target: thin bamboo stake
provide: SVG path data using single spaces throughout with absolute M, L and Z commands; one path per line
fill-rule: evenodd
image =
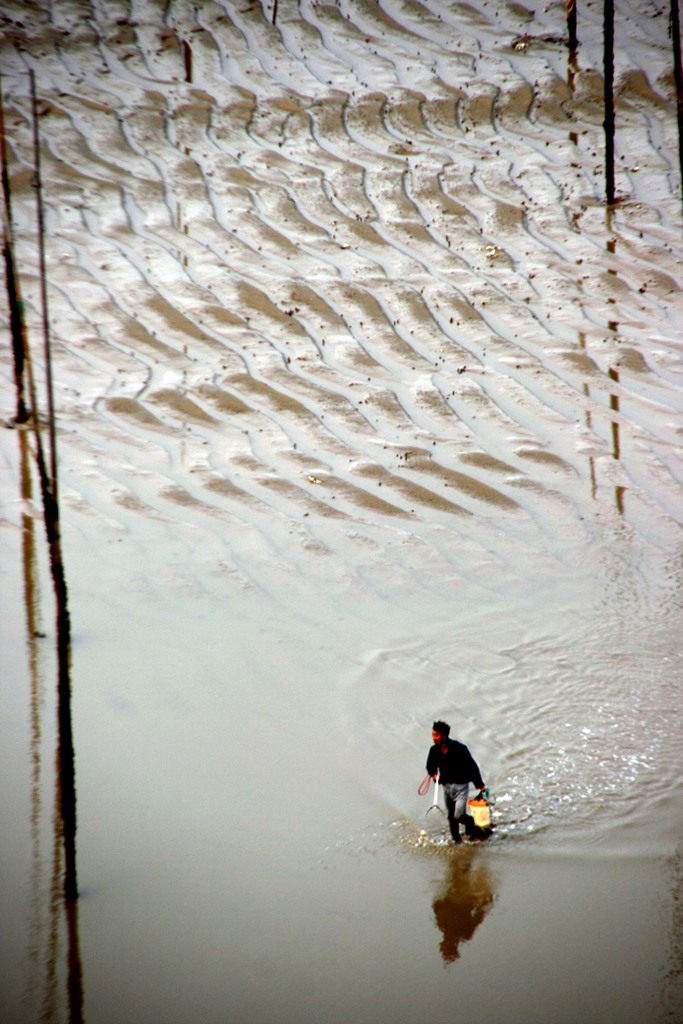
M 4 126 L 4 105 L 2 91 L 2 77 L 0 73 L 0 173 L 2 181 L 3 199 L 3 251 L 6 275 L 6 284 L 10 314 L 10 328 L 13 350 L 16 397 L 16 423 L 26 423 L 29 417 L 25 394 L 25 360 L 26 344 L 25 333 L 18 288 L 13 246 L 11 204 L 11 192 L 9 179 L 6 140 Z
M 30 417 L 35 446 L 35 456 L 40 482 L 51 573 L 55 592 L 58 676 L 58 753 L 60 797 L 59 806 L 63 827 L 65 858 L 64 892 L 67 902 L 76 900 L 78 896 L 76 864 L 76 809 L 75 764 L 71 711 L 70 663 L 71 637 L 68 597 L 61 547 L 59 512 L 55 489 L 56 474 L 49 473 L 41 433 L 35 380 L 25 324 L 24 310 L 14 258 L 13 244 L 11 194 L 5 149 L 1 146 L 3 163 L 2 172 L 5 207 L 5 228 L 4 232 L 8 295 L 12 327 L 20 340 L 23 358 L 22 375 L 25 367 L 31 408 Z M 56 470 L 56 444 L 53 448 Z
M 671 0 L 671 15 L 670 19 L 674 64 L 674 73 L 677 102 L 678 134 L 679 140 L 679 163 L 681 178 L 682 200 L 683 198 L 683 72 L 681 56 L 681 44 L 679 10 L 678 0 Z
M 185 81 L 191 84 L 193 76 L 192 51 L 190 46 L 184 39 L 182 43 L 183 48 L 185 69 Z
M 45 252 L 45 232 L 44 211 L 42 197 L 42 186 L 38 114 L 34 71 L 29 70 L 33 120 L 33 128 L 36 202 L 37 206 L 39 254 L 44 352 L 45 361 L 50 449 L 50 466 L 52 489 L 57 515 L 59 514 L 56 432 L 55 421 L 54 394 L 51 351 Z
M 606 199 L 608 204 L 612 205 L 615 201 L 614 143 L 615 129 L 614 93 L 613 89 L 614 71 L 614 0 L 604 0 L 604 74 L 605 142 L 605 177 Z
M 571 51 L 576 50 L 578 45 L 577 30 L 577 5 L 576 0 L 567 0 L 567 15 L 568 37 L 568 44 Z

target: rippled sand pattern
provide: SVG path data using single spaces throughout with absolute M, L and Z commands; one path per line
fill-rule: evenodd
M 94 3 L 4 4 L 2 17 L 6 115 L 25 296 L 36 321 L 38 291 L 31 189 L 31 124 L 26 67 L 37 73 L 48 233 L 48 265 L 61 443 L 94 462 L 95 492 L 69 473 L 64 500 L 91 503 L 99 514 L 118 517 L 117 508 L 175 519 L 210 515 L 260 534 L 266 546 L 294 526 L 298 543 L 323 552 L 350 538 L 372 540 L 380 554 L 399 534 L 430 553 L 440 528 L 505 557 L 506 535 L 548 537 L 557 549 L 581 538 L 586 518 L 616 518 L 649 541 L 666 548 L 680 527 L 681 295 L 680 183 L 666 18 L 634 3 L 618 19 L 617 111 L 618 205 L 611 213 L 603 205 L 602 85 L 596 15 L 582 10 L 581 49 L 574 61 L 563 43 L 563 4 L 532 14 L 519 4 L 280 2 L 275 27 L 271 6 L 245 3 Z
M 103 1023 L 205 1020 L 330 1022 L 411 1021 L 460 1012 L 485 1024 L 667 1020 L 657 1001 L 680 993 L 681 583 L 683 352 L 683 206 L 668 12 L 650 0 L 616 2 L 616 205 L 605 207 L 601 3 L 579 2 L 579 52 L 566 47 L 566 5 L 479 0 L 279 0 L 275 25 L 272 1 L 2 0 L 0 54 L 17 257 L 41 400 L 44 376 L 29 68 L 37 83 L 64 547 L 72 618 L 83 982 L 88 1019 Z M 2 430 L 4 580 L 15 586 L 0 625 L 7 664 L 4 815 L 9 839 L 6 1007 L 33 993 L 32 1018 L 57 1019 L 40 993 L 56 994 L 56 914 L 60 815 L 52 816 L 55 715 L 49 666 L 53 613 L 26 433 Z M 497 799 L 493 839 L 461 857 L 443 842 L 444 821 L 417 794 L 434 717 L 443 716 L 471 747 Z M 7 305 L 0 302 L 0 415 L 9 422 L 16 408 Z

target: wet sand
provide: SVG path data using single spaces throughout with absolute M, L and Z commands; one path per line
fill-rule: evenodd
M 39 96 L 65 557 L 73 628 L 72 681 L 78 799 L 79 912 L 67 919 L 61 899 L 61 838 L 56 814 L 54 612 L 28 434 L 2 429 L 2 806 L 2 1019 L 107 1022 L 410 1022 L 451 1012 L 487 1022 L 674 1022 L 683 1021 L 681 923 L 681 605 L 682 215 L 668 15 L 644 0 L 619 5 L 616 31 L 617 205 L 604 207 L 601 14 L 580 4 L 578 55 L 563 46 L 564 4 L 533 10 L 514 4 L 280 2 L 275 27 L 269 4 L 31 4 L 4 2 L 0 19 L 5 118 L 14 193 L 16 246 L 39 386 L 44 384 L 27 66 L 35 71 Z M 416 793 L 436 716 L 470 745 L 496 798 L 494 835 L 486 845 L 451 851 L 442 842 L 443 822 Z M 10 421 L 15 403 L 10 349 L 0 351 L 1 416 Z

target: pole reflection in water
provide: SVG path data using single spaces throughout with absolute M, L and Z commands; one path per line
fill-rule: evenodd
M 84 1008 L 83 977 L 80 950 L 78 919 L 78 901 L 66 898 L 64 890 L 65 860 L 65 838 L 64 819 L 61 811 L 63 796 L 60 770 L 61 752 L 58 747 L 56 762 L 56 774 L 52 869 L 49 893 L 49 907 L 50 927 L 45 952 L 46 985 L 44 995 L 42 1021 L 61 1021 L 64 1017 L 59 1005 L 66 1002 L 69 1024 L 84 1024 Z M 59 981 L 64 975 L 64 968 L 59 966 L 62 954 L 65 958 L 66 972 L 66 993 L 60 996 Z
M 478 847 L 466 845 L 452 852 L 448 859 L 448 870 L 440 893 L 432 904 L 435 920 L 442 936 L 440 944 L 441 956 L 446 963 L 454 962 L 459 957 L 461 944 L 471 939 L 493 904 L 494 896 L 490 873 Z
M 23 594 L 30 684 L 29 703 L 31 781 L 30 796 L 30 828 L 31 844 L 30 883 L 31 902 L 28 955 L 32 968 L 28 997 L 35 1007 L 38 1019 L 47 1022 L 69 1020 L 71 1024 L 83 1024 L 83 983 L 78 930 L 78 902 L 65 897 L 65 863 L 64 786 L 63 769 L 70 763 L 64 759 L 59 725 L 64 713 L 58 706 L 64 695 L 58 681 L 55 704 L 48 700 L 41 643 L 45 635 L 41 627 L 41 609 L 35 517 L 29 510 L 22 515 L 22 563 L 24 586 Z M 27 511 L 33 500 L 30 438 L 25 430 L 19 430 L 21 495 Z M 53 750 L 54 776 L 45 757 L 50 732 L 45 720 L 52 713 L 57 730 Z M 51 850 L 47 857 L 44 852 L 44 844 L 49 833 Z M 65 655 L 58 638 L 58 663 Z M 51 820 L 48 833 L 45 819 L 48 814 Z M 66 978 L 65 991 L 59 990 Z M 51 797 L 46 800 L 44 793 L 51 792 Z
M 612 438 L 613 448 L 612 455 L 615 460 L 620 460 L 621 453 L 620 448 L 619 422 L 616 416 L 611 422 Z M 625 487 L 621 486 L 615 486 L 615 501 L 618 512 L 623 516 L 624 512 L 624 503 Z M 610 409 L 618 414 L 620 410 L 619 398 L 618 394 L 610 393 Z M 615 384 L 619 385 L 619 374 L 614 368 L 610 368 L 608 372 L 610 378 Z
M 22 563 L 24 590 L 23 595 L 30 688 L 30 758 L 31 764 L 30 809 L 31 861 L 30 886 L 32 901 L 29 939 L 30 945 L 29 954 L 34 970 L 41 970 L 43 944 L 43 901 L 41 890 L 44 867 L 41 845 L 42 779 L 42 713 L 44 702 L 41 669 L 39 638 L 43 635 L 40 626 L 40 609 L 34 515 L 29 511 L 33 495 L 30 462 L 30 449 L 27 435 L 23 430 L 19 430 L 21 496 L 26 510 L 22 516 Z M 42 1019 L 52 1019 L 45 1012 L 53 986 L 48 976 L 45 982 L 45 992 L 42 999 Z

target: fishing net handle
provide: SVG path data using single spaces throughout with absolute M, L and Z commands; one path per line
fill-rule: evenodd
M 420 784 L 417 791 L 420 796 L 426 795 L 429 789 L 432 778 L 428 773 Z

